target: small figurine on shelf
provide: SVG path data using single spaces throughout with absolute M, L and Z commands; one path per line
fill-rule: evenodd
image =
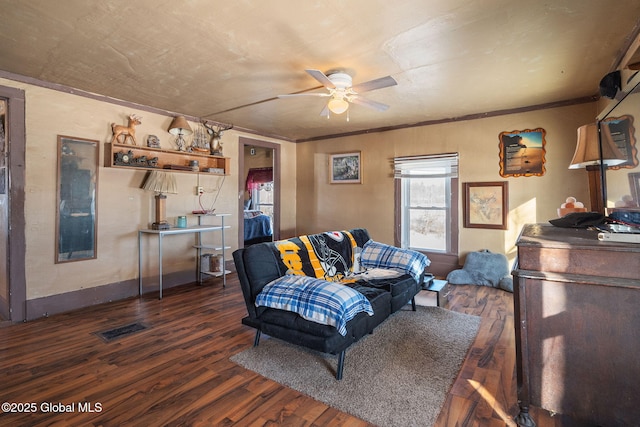
M 154 135 L 148 135 L 147 140 L 147 146 L 151 148 L 160 148 L 160 142 L 158 136 Z
M 212 126 L 205 122 L 202 122 L 211 138 L 209 143 L 211 155 L 221 156 L 223 155 L 221 137 L 224 131 L 228 130 L 233 128 L 233 125 L 226 125 Z
M 128 126 L 117 125 L 113 122 L 111 125 L 113 136 L 111 143 L 118 142 L 116 143 L 125 144 L 129 138 L 133 145 L 137 145 L 135 138 L 135 126 L 141 124 L 141 117 L 131 114 L 128 118 Z
M 579 212 L 587 212 L 587 210 L 582 202 L 577 201 L 576 197 L 566 197 L 566 202 L 562 204 L 558 211 L 558 217 L 562 217 L 570 213 Z
M 191 146 L 192 151 L 207 154 L 211 151 L 210 150 L 209 143 L 207 133 L 203 127 L 204 123 L 200 125 L 197 125 L 195 130 L 194 135 Z

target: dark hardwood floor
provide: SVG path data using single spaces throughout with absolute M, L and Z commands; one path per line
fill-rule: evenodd
M 0 426 L 136 426 L 183 425 L 206 426 L 228 425 L 251 426 L 289 425 L 294 426 L 365 426 L 369 424 L 262 377 L 229 361 L 230 356 L 252 346 L 255 331 L 239 323 L 246 311 L 236 276 L 231 274 L 224 289 L 218 279 L 201 286 L 187 285 L 165 291 L 163 300 L 157 300 L 157 294 L 115 302 L 21 324 L 14 324 L 0 328 L 0 402 L 10 403 L 9 411 L 0 411 Z M 480 331 L 450 392 L 437 422 L 437 426 L 494 426 L 515 425 L 512 420 L 517 411 L 515 384 L 515 360 L 512 294 L 500 290 L 473 286 L 453 286 L 445 307 L 452 310 L 482 316 Z M 148 328 L 109 343 L 96 333 L 135 322 L 143 323 Z M 535 413 L 539 427 L 559 426 L 558 420 L 543 413 Z

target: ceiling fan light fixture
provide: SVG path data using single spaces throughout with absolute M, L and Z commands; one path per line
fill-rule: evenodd
M 309 96 L 330 97 L 329 101 L 322 110 L 320 115 L 329 118 L 330 112 L 339 115 L 349 111 L 349 104 L 352 103 L 379 111 L 386 111 L 389 107 L 388 105 L 361 97 L 359 93 L 371 91 L 397 85 L 397 82 L 390 76 L 383 77 L 358 84 L 353 87 L 351 75 L 343 72 L 335 72 L 327 75 L 322 71 L 314 69 L 307 69 L 306 72 L 312 77 L 322 84 L 329 91 L 321 93 L 318 92 L 308 93 L 304 91 L 283 95 L 278 95 L 278 98 L 284 98 L 300 96 Z M 348 113 L 347 115 L 347 121 L 349 121 Z
M 328 106 L 329 110 L 335 114 L 341 114 L 348 110 L 349 104 L 346 100 L 339 98 L 333 98 L 328 102 Z
M 334 84 L 336 89 L 346 89 L 352 86 L 352 79 L 350 75 L 346 73 L 340 72 L 328 74 L 327 78 Z

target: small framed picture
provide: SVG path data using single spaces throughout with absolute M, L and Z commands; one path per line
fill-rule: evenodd
M 508 182 L 503 182 L 486 182 L 464 183 L 465 200 L 464 221 L 464 226 L 468 228 L 477 228 L 496 229 L 507 230 L 508 198 Z
M 147 146 L 151 148 L 160 148 L 160 143 L 159 138 L 155 135 L 148 135 L 147 140 Z
M 361 153 L 359 152 L 331 154 L 329 160 L 330 172 L 330 183 L 335 184 L 345 184 L 354 183 L 358 184 L 362 183 L 362 172 Z

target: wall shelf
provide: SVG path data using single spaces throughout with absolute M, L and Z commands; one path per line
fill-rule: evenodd
M 105 143 L 105 166 L 110 167 L 134 169 L 157 170 L 186 173 L 200 173 L 214 175 L 230 175 L 230 158 L 194 152 L 192 153 L 133 145 L 113 143 Z M 198 162 L 197 170 L 192 169 L 190 164 L 193 160 Z

